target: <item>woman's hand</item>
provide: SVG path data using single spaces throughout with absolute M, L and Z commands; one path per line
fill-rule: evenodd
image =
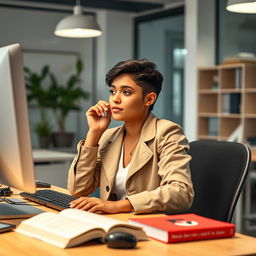
M 108 127 L 110 123 L 111 119 L 111 113 L 109 104 L 105 101 L 100 100 L 97 104 L 91 107 L 86 113 L 87 120 L 89 129 L 87 135 L 84 145 L 87 146 L 97 146 L 100 138 L 103 133 Z
M 95 213 L 96 212 L 113 213 L 124 212 L 128 212 L 132 211 L 133 208 L 128 199 L 121 200 L 117 201 L 111 201 L 103 200 L 99 198 L 91 197 L 80 197 L 70 203 L 70 207 L 73 208 L 85 210 Z
M 108 127 L 111 120 L 111 113 L 109 105 L 109 103 L 105 101 L 101 100 L 97 102 L 97 104 L 91 107 L 86 113 L 87 120 L 89 129 L 99 132 L 104 132 Z

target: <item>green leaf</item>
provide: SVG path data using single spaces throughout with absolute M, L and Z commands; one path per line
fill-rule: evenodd
M 81 71 L 82 73 L 83 68 L 83 64 L 81 60 L 82 59 L 78 59 L 76 63 L 76 67 L 77 75 L 80 75 Z
M 41 76 L 40 80 L 43 80 L 46 76 L 47 74 L 48 76 L 49 71 L 49 67 L 50 66 L 46 65 L 42 68 L 41 75 Z

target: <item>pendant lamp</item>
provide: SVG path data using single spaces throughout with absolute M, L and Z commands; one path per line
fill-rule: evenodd
M 226 9 L 229 11 L 239 13 L 256 13 L 256 1 L 254 0 L 228 0 Z
M 76 38 L 85 38 L 96 37 L 101 36 L 102 32 L 99 26 L 93 17 L 83 15 L 83 9 L 81 5 L 80 6 L 80 1 L 76 1 L 76 7 L 75 5 L 73 11 L 74 11 L 73 15 L 70 15 L 60 20 L 56 27 L 54 34 L 57 36 L 63 37 Z

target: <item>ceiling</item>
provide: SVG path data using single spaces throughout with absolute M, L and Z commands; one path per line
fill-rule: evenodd
M 80 0 L 81 5 L 86 8 L 86 7 L 91 8 L 96 8 L 116 10 L 124 11 L 137 12 L 147 11 L 150 10 L 163 7 L 165 3 L 166 4 L 170 3 L 177 2 L 177 0 Z M 0 1 L 0 6 L 7 5 L 15 5 L 15 4 L 20 6 L 22 3 L 26 3 L 26 6 L 30 7 L 30 2 L 32 8 L 35 3 L 38 7 L 38 4 L 47 5 L 51 4 L 56 6 L 74 6 L 76 2 L 76 0 L 25 0 L 10 0 L 8 1 Z M 1 4 L 1 2 L 5 2 L 5 4 Z

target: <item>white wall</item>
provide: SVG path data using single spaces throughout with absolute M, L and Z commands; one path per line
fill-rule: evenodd
M 103 34 L 98 40 L 97 45 L 97 77 L 96 81 L 97 95 L 97 100 L 103 99 L 108 101 L 109 93 L 109 89 L 105 83 L 105 76 L 108 71 L 116 64 L 121 61 L 133 58 L 133 18 L 132 13 L 125 12 L 111 11 L 107 11 L 103 10 L 98 12 L 98 20 L 101 26 L 102 26 Z M 113 120 L 110 126 L 112 127 L 121 124 Z
M 187 50 L 187 55 L 185 63 L 185 86 L 184 129 L 186 135 L 189 141 L 197 140 L 197 71 L 200 66 L 210 66 L 214 65 L 215 45 L 215 38 L 214 34 L 215 28 L 215 10 L 214 1 L 210 0 L 185 0 L 185 46 Z

